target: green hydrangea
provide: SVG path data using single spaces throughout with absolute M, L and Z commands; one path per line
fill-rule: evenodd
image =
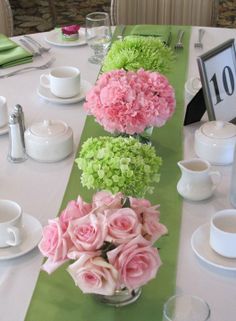
M 163 44 L 161 40 L 156 37 L 148 37 L 128 36 L 122 41 L 116 41 L 112 44 L 111 48 L 105 58 L 104 63 L 102 69 L 103 72 L 119 69 L 124 69 L 128 71 L 136 71 L 141 68 L 151 71 L 157 71 L 165 75 L 171 68 L 171 66 L 174 61 L 174 56 L 173 52 L 170 48 Z
M 126 195 L 129 196 L 143 197 L 146 193 L 152 193 L 154 188 L 154 184 L 159 182 L 160 178 L 159 170 L 162 162 L 161 158 L 157 156 L 154 147 L 146 144 L 143 144 L 134 138 L 114 137 L 99 137 L 97 138 L 89 138 L 82 146 L 79 156 L 75 161 L 80 169 L 82 170 L 81 181 L 83 186 L 85 186 L 89 189 L 104 190 L 108 190 L 113 193 L 122 192 Z

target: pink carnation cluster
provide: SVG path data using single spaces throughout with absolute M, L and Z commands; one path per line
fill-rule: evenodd
M 69 202 L 66 208 L 57 219 L 50 220 L 48 225 L 43 228 L 43 236 L 38 248 L 47 259 L 42 268 L 49 273 L 53 271 L 67 260 L 71 259 L 75 261 L 68 266 L 67 270 L 74 280 L 76 285 L 85 293 L 95 293 L 105 295 L 113 295 L 116 289 L 125 288 L 132 290 L 144 285 L 155 276 L 161 264 L 161 260 L 158 251 L 153 245 L 155 241 L 167 232 L 166 227 L 159 222 L 159 215 L 158 206 L 152 206 L 149 200 L 133 198 L 125 199 L 121 192 L 113 195 L 109 192 L 102 191 L 97 193 L 93 196 L 92 204 L 85 203 L 80 196 L 76 201 Z
M 142 133 L 149 126 L 160 127 L 173 115 L 175 107 L 175 95 L 173 90 L 166 77 L 156 72 L 145 71 L 141 69 L 136 72 L 121 70 L 116 70 L 105 73 L 101 75 L 96 84 L 86 96 L 86 101 L 84 105 L 85 109 L 90 113 L 95 116 L 96 120 L 109 132 L 125 133 L 130 135 Z

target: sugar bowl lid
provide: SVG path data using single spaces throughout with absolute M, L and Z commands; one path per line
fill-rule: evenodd
M 59 137 L 58 138 L 67 134 L 69 128 L 67 124 L 64 122 L 60 120 L 45 120 L 42 122 L 34 123 L 29 129 L 31 133 L 34 137 L 48 139 L 53 138 L 51 139 Z
M 234 138 L 236 135 L 236 126 L 233 124 L 226 121 L 210 121 L 201 126 L 201 131 L 203 135 L 209 138 L 216 139 L 227 139 Z

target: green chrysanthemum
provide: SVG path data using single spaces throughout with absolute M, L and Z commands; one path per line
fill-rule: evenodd
M 163 44 L 161 40 L 155 37 L 148 37 L 128 36 L 122 41 L 115 41 L 112 45 L 105 59 L 103 64 L 102 71 L 105 72 L 118 69 L 124 69 L 128 71 L 136 71 L 141 68 L 151 71 L 157 71 L 163 74 L 165 74 L 169 71 L 174 60 L 174 56 L 173 52 L 170 48 Z
M 147 193 L 152 193 L 154 188 L 153 185 L 158 182 L 160 178 L 159 171 L 162 159 L 156 155 L 154 147 L 140 143 L 140 142 L 133 138 L 115 137 L 101 137 L 97 138 L 89 138 L 83 145 L 79 157 L 75 161 L 80 169 L 82 170 L 81 181 L 83 186 L 85 186 L 89 189 L 108 190 L 114 193 L 121 192 L 128 196 L 143 197 Z

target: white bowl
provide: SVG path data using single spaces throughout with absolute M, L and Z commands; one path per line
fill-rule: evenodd
M 35 123 L 24 132 L 25 141 L 26 153 L 35 160 L 42 162 L 54 162 L 59 161 L 65 158 L 72 153 L 73 149 L 73 134 L 72 130 L 65 122 L 58 120 L 45 120 L 42 122 Z
M 208 160 L 211 163 L 217 165 L 225 165 L 233 163 L 234 153 L 234 149 L 236 141 L 236 127 L 234 124 L 224 121 L 210 121 L 202 125 L 199 129 L 195 131 L 195 139 L 194 146 L 196 155 L 201 158 Z

